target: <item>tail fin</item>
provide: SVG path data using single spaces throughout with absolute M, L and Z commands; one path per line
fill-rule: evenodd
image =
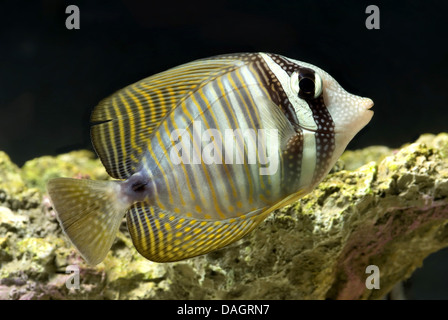
M 105 257 L 112 245 L 121 222 L 127 209 L 130 204 L 126 203 L 120 196 L 120 186 L 118 182 L 114 181 L 98 181 L 62 178 L 53 179 L 48 182 L 47 188 L 55 209 L 57 213 L 58 219 L 63 230 L 77 249 L 88 263 L 94 265 L 100 263 Z

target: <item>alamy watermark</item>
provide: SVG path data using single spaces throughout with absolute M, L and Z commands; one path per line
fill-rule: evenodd
M 366 28 L 370 30 L 375 29 L 380 29 L 380 11 L 378 6 L 374 5 L 370 5 L 366 7 L 365 13 L 370 15 L 366 18 L 365 24 Z M 65 12 L 70 15 L 67 17 L 65 22 L 66 28 L 70 30 L 75 29 L 80 29 L 80 11 L 78 6 L 74 5 L 67 6 Z
M 370 274 L 366 279 L 365 284 L 367 289 L 371 290 L 372 289 L 380 289 L 380 271 L 378 266 L 374 265 L 368 265 L 366 269 L 365 274 Z
M 370 5 L 366 7 L 365 13 L 369 15 L 366 20 L 365 22 L 366 28 L 370 30 L 375 29 L 380 29 L 380 11 L 378 6 L 374 5 Z
M 66 268 L 66 273 L 69 274 L 70 274 L 67 279 L 66 281 L 66 285 L 67 289 L 80 289 L 80 278 L 79 274 L 80 274 L 79 266 L 75 265 L 68 265 Z
M 203 130 L 201 121 L 193 121 L 192 134 L 186 129 L 177 129 L 172 132 L 170 137 L 171 141 L 176 143 L 170 151 L 170 159 L 173 164 L 201 164 L 202 162 L 206 164 L 244 164 L 246 160 L 248 164 L 260 164 L 259 171 L 260 175 L 272 175 L 277 172 L 279 163 L 279 135 L 277 129 L 225 129 L 224 132 L 216 129 L 211 129 Z
M 75 29 L 80 29 L 80 11 L 78 6 L 74 5 L 70 5 L 66 7 L 66 14 L 70 14 L 66 19 L 65 26 L 66 24 L 66 28 L 70 30 Z

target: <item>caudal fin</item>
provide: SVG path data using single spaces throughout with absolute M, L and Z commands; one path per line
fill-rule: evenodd
M 120 200 L 120 187 L 119 183 L 112 181 L 101 181 L 85 180 L 65 178 L 57 178 L 49 181 L 47 187 L 50 196 L 54 207 L 57 213 L 58 219 L 63 230 L 86 261 L 90 264 L 94 265 L 100 263 L 105 257 L 112 245 L 126 209 L 130 205 Z

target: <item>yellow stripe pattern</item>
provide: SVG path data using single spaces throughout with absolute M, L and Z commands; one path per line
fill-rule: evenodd
M 260 68 L 255 62 L 254 55 L 229 56 L 196 61 L 153 76 L 122 89 L 100 103 L 93 113 L 92 139 L 96 150 L 110 175 L 115 178 L 125 179 L 142 170 L 149 179 L 151 193 L 146 195 L 145 202 L 134 203 L 127 215 L 128 227 L 137 250 L 150 260 L 164 262 L 181 260 L 215 250 L 239 239 L 252 230 L 265 216 L 263 212 L 286 196 L 282 182 L 286 175 L 280 162 L 278 172 L 270 176 L 260 175 L 257 136 L 247 135 L 242 131 L 264 129 L 265 119 L 270 114 L 263 111 L 259 101 L 270 101 L 270 93 L 266 85 L 266 74 L 260 74 Z M 198 163 L 172 163 L 171 153 L 180 143 L 183 152 L 201 155 L 206 146 L 213 145 L 220 163 L 206 164 L 202 158 Z M 241 145 L 234 141 L 235 145 L 228 148 L 223 144 L 221 150 L 218 143 L 195 138 L 198 134 L 196 125 L 201 126 L 203 132 L 210 129 L 216 130 L 224 140 L 226 130 L 232 130 L 236 139 L 245 142 Z M 185 130 L 185 137 L 191 141 L 189 150 L 183 137 L 181 142 L 170 140 L 174 130 Z M 242 156 L 243 164 L 226 164 L 226 152 L 231 152 L 234 160 L 238 153 Z M 256 163 L 247 163 L 251 152 L 257 153 Z
M 192 219 L 183 219 L 154 207 L 149 206 L 142 203 L 136 203 L 131 208 L 127 217 L 128 227 L 134 244 L 139 252 L 145 257 L 150 260 L 158 262 L 171 262 L 185 259 L 204 254 L 211 251 L 221 248 L 241 238 L 253 229 L 263 219 L 256 213 L 248 216 L 243 219 L 230 219 L 219 221 L 208 221 Z
M 195 138 L 195 125 L 200 124 L 203 132 L 209 129 L 216 129 L 224 139 L 226 129 L 252 129 L 256 135 L 262 123 L 261 115 L 255 102 L 255 94 L 267 97 L 267 93 L 259 82 L 259 77 L 255 76 L 252 70 L 245 65 L 233 70 L 229 70 L 218 77 L 205 83 L 181 100 L 179 107 L 172 111 L 169 116 L 163 119 L 148 148 L 148 155 L 142 161 L 152 180 L 156 181 L 151 201 L 163 204 L 159 207 L 172 212 L 179 210 L 181 216 L 190 213 L 192 217 L 199 219 L 212 219 L 221 220 L 242 215 L 255 209 L 269 205 L 279 200 L 279 194 L 273 193 L 271 189 L 279 189 L 280 178 L 259 175 L 260 163 L 248 163 L 249 143 L 254 147 L 254 152 L 258 154 L 257 136 L 245 140 L 241 147 L 237 142 L 232 153 L 243 152 L 243 164 L 226 164 L 224 154 L 230 150 L 217 148 L 216 141 L 205 142 Z M 171 141 L 171 132 L 183 128 L 190 143 L 190 150 L 182 149 L 190 153 L 190 161 L 193 162 L 193 152 L 199 155 L 207 144 L 213 144 L 221 163 L 215 164 L 205 164 L 202 158 L 198 164 L 186 163 L 174 164 L 171 160 L 171 150 L 179 144 L 185 147 L 184 142 Z M 239 139 L 246 137 L 240 132 L 234 132 Z M 182 203 L 177 201 L 173 199 L 182 199 Z M 243 205 L 236 206 L 237 202 Z
M 122 89 L 100 102 L 93 112 L 91 118 L 93 125 L 91 131 L 92 139 L 95 149 L 109 174 L 113 177 L 119 179 L 125 179 L 132 175 L 140 167 L 140 163 L 151 138 L 151 135 L 157 127 L 163 117 L 177 106 L 187 93 L 191 92 L 208 80 L 231 68 L 235 68 L 235 59 L 223 58 L 215 60 L 200 60 L 200 62 L 192 62 L 149 77 Z

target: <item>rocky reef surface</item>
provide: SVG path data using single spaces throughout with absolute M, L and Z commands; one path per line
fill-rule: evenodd
M 0 299 L 379 299 L 389 292 L 396 283 L 408 278 L 429 254 L 448 246 L 448 134 L 442 133 L 438 135 L 424 134 L 415 142 L 398 149 L 376 146 L 361 150 L 345 152 L 333 170 L 315 190 L 294 204 L 276 211 L 253 232 L 240 241 L 213 253 L 181 262 L 161 264 L 149 261 L 140 256 L 132 245 L 124 220 L 117 239 L 104 262 L 96 266 L 90 266 L 85 263 L 61 232 L 44 186 L 48 179 L 61 176 L 97 179 L 109 179 L 98 159 L 90 151 L 77 151 L 55 157 L 46 156 L 29 161 L 21 169 L 12 163 L 7 155 L 0 151 Z M 372 274 L 367 266 L 377 266 Z

